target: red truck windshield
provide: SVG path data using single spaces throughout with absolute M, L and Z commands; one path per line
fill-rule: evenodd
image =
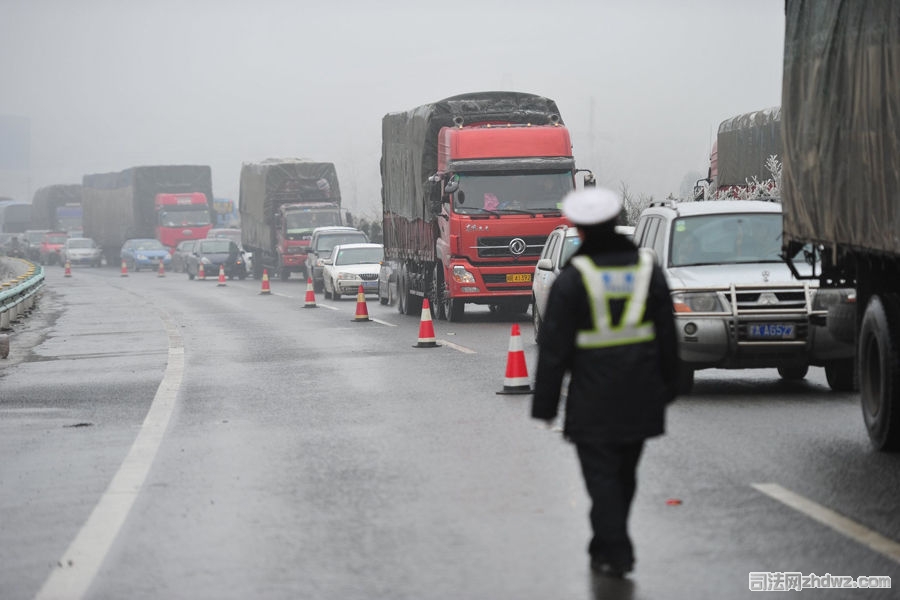
M 203 208 L 197 208 L 193 209 L 184 209 L 178 210 L 164 209 L 159 211 L 159 222 L 161 227 L 196 227 L 210 225 L 211 223 L 209 211 Z
M 343 225 L 340 221 L 340 216 L 335 210 L 325 211 L 305 210 L 288 212 L 285 216 L 285 223 L 288 234 L 308 232 L 317 227 Z
M 564 196 L 573 189 L 574 184 L 571 171 L 553 173 L 505 174 L 459 174 L 459 190 L 456 194 L 452 210 L 461 214 L 478 214 L 486 211 L 495 212 L 536 212 L 559 211 Z

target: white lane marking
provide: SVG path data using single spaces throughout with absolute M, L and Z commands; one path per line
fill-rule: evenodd
M 438 341 L 439 345 L 443 345 L 463 353 L 470 354 L 474 354 L 478 353 L 475 350 L 462 346 L 453 343 L 446 340 L 441 339 L 436 341 Z
M 900 544 L 877 533 L 864 526 L 783 487 L 772 483 L 758 483 L 750 485 L 759 491 L 852 539 L 895 562 L 900 563 Z
M 183 378 L 184 366 L 184 344 L 177 327 L 167 314 L 160 312 L 168 337 L 168 358 L 165 373 L 139 432 L 128 454 L 88 519 L 59 561 L 59 566 L 53 570 L 36 596 L 36 600 L 79 599 L 85 595 L 128 515 L 143 485 L 163 438 L 174 410 L 177 394 Z

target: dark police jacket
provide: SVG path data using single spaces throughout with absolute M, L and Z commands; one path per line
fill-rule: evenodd
M 668 286 L 659 265 L 653 265 L 643 322 L 653 326 L 654 336 L 649 340 L 580 349 L 576 344 L 577 332 L 595 329 L 590 299 L 580 271 L 569 261 L 552 286 L 539 335 L 539 354 L 531 417 L 549 421 L 556 417 L 565 373 L 571 373 L 565 410 L 564 434 L 573 443 L 596 442 L 631 442 L 663 434 L 665 429 L 665 407 L 676 395 L 677 351 L 672 303 Z M 627 237 L 612 233 L 599 239 L 588 238 L 575 255 L 588 255 L 597 266 L 619 268 L 637 265 L 639 251 Z M 623 314 L 623 306 L 612 300 L 609 304 L 611 317 L 615 322 Z

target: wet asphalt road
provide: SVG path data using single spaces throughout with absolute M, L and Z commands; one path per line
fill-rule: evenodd
M 258 281 L 190 282 L 181 274 L 132 273 L 124 279 L 116 269 L 81 269 L 64 279 L 62 269 L 50 269 L 40 308 L 10 332 L 11 355 L 0 366 L 0 599 L 34 598 L 64 577 L 85 588 L 85 598 L 303 598 L 348 599 L 747 598 L 749 571 L 900 576 L 900 561 L 761 493 L 753 484 L 772 483 L 836 512 L 894 543 L 900 542 L 900 457 L 870 451 L 855 396 L 829 392 L 821 369 L 813 369 L 804 383 L 782 383 L 774 371 L 700 372 L 694 394 L 677 402 L 669 412 L 669 434 L 646 445 L 631 524 L 638 568 L 627 582 L 593 580 L 587 566 L 588 506 L 573 449 L 555 432 L 539 429 L 528 417 L 528 396 L 501 396 L 512 319 L 476 308 L 465 324 L 434 322 L 442 348 L 415 348 L 420 322 L 368 298 L 369 323 L 353 322 L 356 300 L 318 300 L 318 309 L 303 309 L 306 282 L 272 280 L 272 295 L 261 295 Z M 110 485 L 142 470 L 133 448 L 157 430 L 156 446 L 143 454 L 145 474 L 136 486 Z M 893 598 L 895 590 L 829 590 L 827 598 Z M 519 319 L 529 369 L 536 364 L 529 317 Z M 78 558 L 100 555 L 95 574 Z M 177 388 L 162 390 L 183 362 Z

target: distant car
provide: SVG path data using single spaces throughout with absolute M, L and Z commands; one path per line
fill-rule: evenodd
M 365 233 L 352 227 L 340 226 L 315 227 L 311 235 L 310 244 L 307 256 L 307 267 L 308 277 L 312 278 L 314 290 L 320 293 L 324 288 L 323 272 L 324 268 L 324 260 L 330 256 L 335 244 L 368 243 L 369 240 Z
M 64 231 L 48 232 L 43 234 L 39 249 L 39 262 L 43 265 L 61 264 L 61 254 L 66 241 L 68 238 L 68 233 Z
M 188 278 L 192 280 L 199 275 L 200 266 L 202 263 L 205 277 L 210 278 L 218 277 L 220 266 L 224 267 L 224 275 L 228 278 L 246 279 L 248 273 L 239 247 L 235 242 L 225 239 L 202 239 L 196 241 L 191 254 L 187 256 L 186 265 L 186 271 Z
M 70 266 L 81 265 L 88 265 L 92 267 L 99 267 L 102 263 L 102 251 L 91 238 L 75 237 L 66 240 L 61 256 L 61 263 L 64 267 L 67 262 Z
M 197 240 L 184 240 L 177 245 L 171 255 L 171 270 L 177 273 L 186 272 L 186 265 L 188 256 L 193 252 L 193 248 Z
M 227 239 L 235 242 L 241 250 L 242 256 L 248 273 L 252 273 L 252 253 L 245 250 L 242 241 L 242 234 L 240 228 L 213 228 L 208 231 L 207 236 L 208 239 Z
M 37 263 L 40 259 L 40 247 L 44 234 L 50 230 L 42 229 L 40 230 L 27 230 L 23 233 L 19 235 L 19 241 L 23 244 L 24 257 Z
M 120 255 L 129 270 L 136 272 L 143 268 L 157 269 L 161 260 L 165 268 L 170 267 L 171 259 L 169 251 L 160 241 L 150 238 L 137 238 L 128 240 L 123 244 Z
M 361 285 L 365 294 L 373 294 L 378 292 L 378 277 L 384 255 L 383 244 L 358 243 L 357 244 L 341 244 L 334 246 L 328 259 L 324 259 L 323 276 L 325 297 L 337 300 L 344 294 L 357 294 Z

